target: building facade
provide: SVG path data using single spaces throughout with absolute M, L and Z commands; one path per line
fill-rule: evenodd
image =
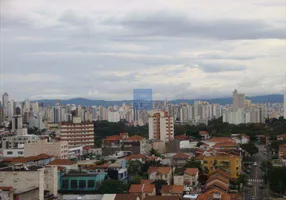
M 168 112 L 156 112 L 150 117 L 149 118 L 149 139 L 153 139 L 165 141 L 170 141 L 174 139 L 174 119 L 168 115 Z
M 74 117 L 72 123 L 68 122 L 62 122 L 60 126 L 60 137 L 62 141 L 67 141 L 69 147 L 84 146 L 94 146 L 94 126 L 93 122 L 82 122 L 80 118 L 78 117 Z

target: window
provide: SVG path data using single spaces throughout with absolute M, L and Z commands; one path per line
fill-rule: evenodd
M 88 187 L 90 188 L 94 187 L 94 180 L 88 180 Z
M 12 155 L 14 153 L 11 151 L 7 151 L 7 155 Z
M 69 181 L 67 180 L 62 180 L 62 187 L 63 189 L 67 189 L 69 185 Z
M 22 151 L 18 151 L 18 155 L 23 155 L 23 152 Z
M 86 186 L 86 181 L 84 180 L 79 180 L 79 188 L 85 188 Z
M 76 189 L 77 187 L 77 180 L 71 180 L 70 184 L 72 184 L 70 186 L 72 189 Z

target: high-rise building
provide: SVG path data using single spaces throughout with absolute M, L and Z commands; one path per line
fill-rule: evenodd
M 8 121 L 11 121 L 14 114 L 14 100 L 13 99 L 10 101 L 8 101 L 7 108 L 7 113 Z
M 12 130 L 16 131 L 14 130 L 22 129 L 23 127 L 23 120 L 21 115 L 14 115 L 12 118 Z
M 60 126 L 60 135 L 61 141 L 67 141 L 69 147 L 86 146 L 93 146 L 94 144 L 94 126 L 93 122 L 82 122 L 80 117 L 73 117 L 73 122 L 62 122 Z
M 165 141 L 170 141 L 174 139 L 174 119 L 168 115 L 168 112 L 154 112 L 149 119 L 149 139 L 155 139 Z
M 245 96 L 244 94 L 240 94 L 236 91 L 238 90 L 234 90 L 233 95 L 233 106 L 232 104 L 233 110 L 234 112 L 238 110 L 239 109 L 243 109 L 245 105 Z

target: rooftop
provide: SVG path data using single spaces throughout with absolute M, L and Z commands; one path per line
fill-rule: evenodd
M 9 166 L 11 167 L 0 168 L 0 171 L 6 172 L 11 171 L 26 171 L 24 172 L 31 171 L 39 171 L 37 170 L 44 168 L 42 167 L 37 166 L 21 167 L 22 168 L 15 166 Z
M 129 190 L 129 193 L 152 193 L 154 191 L 155 187 L 155 185 L 151 184 L 132 184 Z
M 55 160 L 47 164 L 48 165 L 71 165 L 76 164 L 74 162 L 68 159 L 55 159 Z
M 198 174 L 199 171 L 198 168 L 186 168 L 185 172 L 184 170 L 185 173 L 190 175 L 194 175 Z
M 163 185 L 161 191 L 161 193 L 179 194 L 183 194 L 184 190 L 184 186 L 182 185 Z

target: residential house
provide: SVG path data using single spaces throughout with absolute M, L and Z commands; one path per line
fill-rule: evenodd
M 214 145 L 213 146 L 214 149 L 219 150 L 217 149 L 230 150 L 237 150 L 237 144 L 234 142 L 220 142 L 218 143 L 217 143 Z
M 203 161 L 204 159 L 204 164 L 203 166 L 208 168 L 209 172 L 210 173 L 214 172 L 216 169 L 221 168 L 225 170 L 230 173 L 230 178 L 234 178 L 234 179 L 238 178 L 241 172 L 241 157 L 239 156 L 227 154 L 223 155 L 217 155 L 219 154 L 215 155 L 209 156 L 204 156 Z
M 44 166 L 49 163 L 52 162 L 55 158 L 56 157 L 45 154 L 40 154 L 36 156 L 23 157 L 15 158 L 14 158 L 4 161 L 5 162 L 8 164 L 23 164 L 27 166 Z
M 199 172 L 198 168 L 186 168 L 184 172 L 184 184 L 187 188 L 187 191 L 192 191 L 196 190 L 198 186 L 198 182 Z
M 110 178 L 123 181 L 123 182 L 127 182 L 128 175 L 127 164 L 126 160 L 124 159 L 119 159 L 112 163 L 108 166 L 108 168 L 107 173 Z
M 161 192 L 162 196 L 176 196 L 180 198 L 181 199 L 182 199 L 184 191 L 184 186 L 182 185 L 163 185 L 161 189 Z
M 11 186 L 8 187 L 0 187 L 0 199 L 6 200 L 10 200 L 14 199 L 13 195 L 14 197 L 13 187 Z
M 170 167 L 149 167 L 148 171 L 149 179 L 154 181 L 157 180 L 161 179 L 166 181 L 169 185 L 171 183 L 172 179 L 172 168 Z
M 140 136 L 136 135 L 129 137 L 122 141 L 122 150 L 125 151 L 131 151 L 133 155 L 134 154 L 143 154 L 148 153 L 144 150 L 146 149 L 146 139 Z
M 156 194 L 156 192 L 155 185 L 151 184 L 132 184 L 129 190 L 130 195 L 131 194 L 134 194 L 139 196 L 141 200 L 144 200 L 146 196 L 155 196 Z
M 250 137 L 248 135 L 244 134 L 232 134 L 231 137 L 235 142 L 237 144 L 245 144 L 249 143 L 250 139 Z
M 202 138 L 202 140 L 208 140 L 210 137 L 208 132 L 204 131 L 200 131 L 199 134 Z
M 46 168 L 39 166 L 27 166 L 23 164 L 19 164 L 8 167 L 2 168 L 0 170 L 1 177 L 0 175 L 0 188 L 2 187 L 6 188 L 7 187 L 14 188 L 8 192 L 10 196 L 12 191 L 13 193 L 14 199 L 27 200 L 44 200 L 45 196 L 45 192 L 52 200 L 52 197 L 57 197 L 58 187 L 57 189 L 58 184 L 57 179 L 57 168 L 55 167 L 50 168 Z M 7 194 L 2 194 L 7 196 Z
M 266 144 L 266 139 L 265 135 L 259 134 L 260 135 L 256 135 L 257 140 L 259 144 Z M 277 138 L 278 140 L 278 137 Z
M 175 166 L 184 166 L 191 157 L 190 155 L 182 153 L 179 153 L 175 154 L 174 157 L 173 155 L 171 159 L 172 161 L 172 165 Z
M 179 200 L 181 199 L 177 196 L 148 196 L 144 199 L 147 200 Z
M 102 154 L 103 156 L 107 156 L 115 153 L 119 151 L 120 151 L 120 150 L 122 146 L 122 141 L 123 137 L 119 135 L 114 135 L 112 136 L 107 136 L 103 141 L 103 145 Z
M 282 134 L 277 136 L 277 140 L 286 140 L 286 134 Z
M 77 170 L 78 168 L 77 163 L 74 162 L 68 159 L 56 159 L 51 162 L 46 165 L 49 166 L 53 166 L 64 167 L 67 171 L 72 170 Z
M 101 184 L 105 179 L 105 174 L 97 174 L 99 175 L 77 172 L 68 172 L 70 173 L 63 174 L 60 178 L 59 193 L 69 194 L 78 194 L 83 192 L 86 194 L 94 193 L 100 188 Z
M 147 155 L 143 154 L 134 154 L 136 155 L 131 155 L 127 157 L 123 158 L 129 161 L 133 161 L 137 160 L 141 162 L 142 163 L 144 163 L 147 158 Z
M 279 159 L 286 159 L 286 144 L 282 144 L 279 146 L 279 150 L 278 155 Z
M 209 139 L 203 142 L 205 143 L 209 145 L 211 146 L 209 147 L 213 147 L 216 143 L 233 142 L 236 142 L 230 137 L 214 137 L 210 139 Z
M 210 199 L 217 200 L 215 199 L 220 200 L 238 200 L 238 195 L 234 193 L 235 194 L 232 194 L 225 192 L 224 191 L 217 188 L 213 188 L 201 194 L 197 197 L 197 200 L 206 200 Z

